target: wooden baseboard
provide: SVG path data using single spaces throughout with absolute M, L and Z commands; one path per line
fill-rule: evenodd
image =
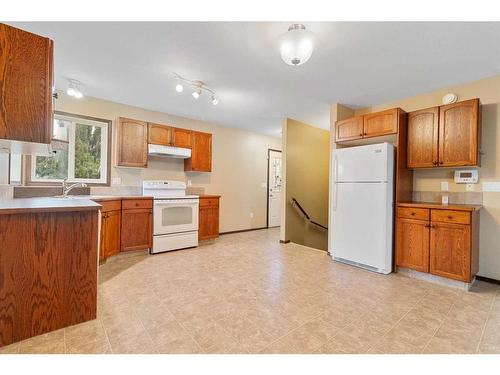
M 500 280 L 490 278 L 476 275 L 476 280 L 478 280 L 491 283 L 494 284 L 500 285 Z
M 232 234 L 246 232 L 259 230 L 268 229 L 267 227 L 258 227 L 260 228 L 255 228 L 239 230 L 226 232 L 221 232 L 220 235 Z

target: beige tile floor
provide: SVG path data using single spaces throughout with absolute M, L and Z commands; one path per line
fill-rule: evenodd
M 500 353 L 500 287 L 485 283 L 476 283 L 471 292 L 464 292 L 395 274 L 384 276 L 333 262 L 324 252 L 291 244 L 283 245 L 278 242 L 278 230 L 273 229 L 221 236 L 216 242 L 193 249 L 148 256 L 143 255 L 116 259 L 101 266 L 98 293 L 98 319 L 30 339 L 0 349 L 0 353 Z

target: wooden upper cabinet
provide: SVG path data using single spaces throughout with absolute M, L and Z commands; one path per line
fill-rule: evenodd
M 118 134 L 117 139 L 117 148 L 118 152 L 117 157 L 117 166 L 136 167 L 147 168 L 147 152 L 148 126 L 147 122 L 124 118 L 119 118 L 117 122 L 118 124 L 117 130 Z
M 397 266 L 410 268 L 422 272 L 429 272 L 429 228 L 430 226 L 428 221 L 402 218 L 397 218 L 396 227 L 397 232 L 396 236 L 397 240 L 396 247 L 396 262 Z
M 336 142 L 357 139 L 361 138 L 363 135 L 363 116 L 359 116 L 337 121 L 335 127 Z
M 172 128 L 168 126 L 158 124 L 148 123 L 148 143 L 152 144 L 163 145 L 167 146 L 172 145 L 173 136 L 172 135 Z
M 443 167 L 464 166 L 478 166 L 480 130 L 480 116 L 479 99 L 473 99 L 439 107 L 439 166 Z
M 397 133 L 398 129 L 398 125 L 400 110 L 399 108 L 395 108 L 375 113 L 369 114 L 363 116 L 363 137 L 370 137 L 379 136 Z
M 439 223 L 433 223 L 431 231 L 430 250 L 430 272 L 433 274 L 466 282 L 471 282 L 471 229 L 470 225 Z
M 212 134 L 200 132 L 192 131 L 192 153 L 191 158 L 185 159 L 184 166 L 185 171 L 206 172 L 212 172 Z
M 433 167 L 438 165 L 438 140 L 439 118 L 439 107 L 429 108 L 408 113 L 407 164 L 409 168 L 426 168 Z
M 44 143 L 50 143 L 52 135 L 52 116 L 53 60 L 53 42 L 49 39 L 0 23 L 0 139 L 5 139 L 29 142 Z
M 192 131 L 188 129 L 174 128 L 173 129 L 173 146 L 178 147 L 187 148 L 191 148 L 192 146 Z

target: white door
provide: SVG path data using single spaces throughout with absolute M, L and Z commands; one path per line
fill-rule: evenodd
M 334 155 L 335 181 L 340 182 L 366 182 L 391 181 L 389 176 L 392 176 L 393 166 L 393 157 L 394 153 L 392 144 L 383 143 L 364 146 L 336 149 Z
M 282 155 L 280 151 L 269 150 L 268 167 L 268 174 L 269 172 L 268 181 L 268 227 L 275 227 L 280 226 L 281 219 L 282 179 Z
M 375 269 L 383 273 L 390 273 L 392 262 L 392 189 L 390 184 L 384 183 L 337 183 L 334 187 L 334 196 L 331 208 L 333 216 L 332 225 L 332 239 L 329 252 L 337 259 L 352 262 Z

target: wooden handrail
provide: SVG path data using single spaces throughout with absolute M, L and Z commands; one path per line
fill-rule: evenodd
M 292 197 L 291 202 L 292 206 L 294 206 L 298 208 L 301 213 L 302 213 L 306 220 L 314 225 L 326 230 L 329 228 L 312 220 L 311 218 L 300 204 L 296 199 Z

